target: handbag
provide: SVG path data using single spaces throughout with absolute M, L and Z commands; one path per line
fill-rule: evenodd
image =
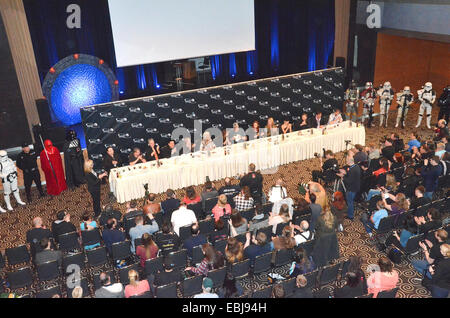
M 401 263 L 401 259 L 402 253 L 396 248 L 394 247 L 390 249 L 387 254 L 388 258 L 395 264 L 399 264 Z

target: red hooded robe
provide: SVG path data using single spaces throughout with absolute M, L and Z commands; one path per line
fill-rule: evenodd
M 47 189 L 47 193 L 51 195 L 59 195 L 63 191 L 67 189 L 66 181 L 65 179 L 63 165 L 59 150 L 54 146 L 50 140 L 45 140 L 44 144 L 45 148 L 40 154 L 41 167 L 44 172 L 45 176 Z

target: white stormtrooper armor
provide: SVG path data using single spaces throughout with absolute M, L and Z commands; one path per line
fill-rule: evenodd
M 384 121 L 385 121 L 385 127 L 387 127 L 388 119 L 389 115 L 389 111 L 392 101 L 394 97 L 394 92 L 391 86 L 391 82 L 385 82 L 382 88 L 380 88 L 377 92 L 377 94 L 380 98 L 380 126 L 382 126 Z
M 6 205 L 8 210 L 12 211 L 13 209 L 11 205 L 9 196 L 12 192 L 16 199 L 17 203 L 21 205 L 26 205 L 20 198 L 19 193 L 17 182 L 17 171 L 15 166 L 12 160 L 7 156 L 7 152 L 1 149 L 0 154 L 0 177 L 2 181 L 4 193 L 4 197 Z M 2 209 L 1 210 L 2 213 L 7 212 Z
M 423 88 L 423 89 L 417 91 L 418 95 L 418 98 L 421 103 L 419 111 L 418 120 L 416 127 L 417 128 L 419 127 L 422 121 L 423 115 L 426 109 L 427 119 L 427 128 L 431 129 L 431 118 L 432 106 L 436 99 L 436 94 L 434 90 L 432 90 L 432 84 L 431 82 L 427 82 Z
M 410 88 L 409 86 L 405 86 L 402 92 L 397 93 L 397 98 L 398 110 L 397 119 L 395 127 L 397 128 L 399 125 L 401 121 L 402 123 L 402 128 L 406 127 L 405 126 L 405 122 L 407 114 L 411 104 L 414 102 L 414 95 L 410 92 Z

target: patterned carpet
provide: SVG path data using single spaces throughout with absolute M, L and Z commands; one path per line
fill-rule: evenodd
M 33 203 L 24 207 L 17 208 L 12 212 L 0 215 L 0 250 L 10 247 L 25 243 L 25 233 L 30 228 L 33 217 L 40 215 L 48 228 L 54 219 L 57 212 L 64 209 L 71 214 L 73 223 L 77 225 L 84 211 L 91 209 L 91 200 L 86 185 L 73 191 L 69 190 L 57 197 L 48 197 L 37 199 L 38 195 L 37 190 L 33 189 Z M 345 220 L 344 232 L 338 233 L 341 258 L 345 259 L 351 255 L 360 254 L 364 260 L 364 270 L 368 264 L 375 263 L 382 254 L 377 251 L 373 243 L 370 243 L 361 223 L 356 216 L 354 221 Z M 319 168 L 319 159 L 312 159 L 279 167 L 279 171 L 271 175 L 264 175 L 264 189 L 266 193 L 280 175 L 284 178 L 290 197 L 298 197 L 297 184 L 301 182 L 307 182 L 311 180 L 311 171 Z M 407 142 L 412 131 L 418 131 L 424 140 L 432 135 L 432 131 L 425 128 L 424 122 L 419 130 L 411 127 L 416 121 L 417 111 L 408 113 L 408 123 L 409 127 L 403 130 L 394 128 L 395 118 L 392 113 L 388 129 L 376 127 L 367 130 L 366 144 L 371 143 L 378 144 L 381 137 L 396 131 Z M 407 260 L 394 268 L 400 273 L 399 291 L 397 297 L 407 298 L 418 297 L 430 297 L 429 292 L 413 279 L 419 277 Z M 245 290 L 253 290 L 257 287 L 267 283 L 267 277 L 258 277 L 253 281 L 247 278 L 242 280 Z M 108 185 L 103 185 L 102 190 L 102 203 L 106 205 L 108 201 Z M 114 207 L 124 212 L 125 204 L 114 203 Z M 178 198 L 182 198 L 184 191 L 181 189 L 176 191 Z M 281 274 L 286 273 L 287 267 L 276 270 Z M 223 179 L 215 183 L 218 188 L 223 184 Z M 339 161 L 342 157 L 342 153 L 336 155 Z M 196 190 L 201 191 L 202 186 L 197 186 Z M 433 113 L 433 119 L 438 114 Z M 22 190 L 21 196 L 25 197 Z M 143 201 L 138 203 L 142 205 Z

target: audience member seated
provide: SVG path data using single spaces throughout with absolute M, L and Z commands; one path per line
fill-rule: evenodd
M 311 288 L 307 287 L 308 282 L 305 276 L 303 275 L 298 275 L 296 278 L 296 287 L 292 298 L 313 298 L 313 296 Z
M 445 148 L 445 144 L 443 143 L 438 143 L 436 147 L 436 148 L 435 157 L 436 155 L 439 159 L 443 159 L 442 158 L 446 151 Z
M 395 153 L 395 149 L 393 146 L 393 140 L 389 138 L 388 137 L 385 141 L 385 147 L 381 149 L 383 150 L 381 152 L 384 158 L 388 159 L 391 162 L 393 162 L 393 157 Z
M 382 196 L 381 196 L 385 209 L 389 210 L 390 211 L 389 215 L 398 215 L 407 211 L 408 211 L 409 207 L 409 201 L 408 201 L 403 193 L 399 193 L 395 196 L 389 193 L 384 190 Z M 391 204 L 388 204 L 386 200 L 386 195 L 390 200 L 395 201 Z
M 399 280 L 399 276 L 397 271 L 393 269 L 393 264 L 387 257 L 381 256 L 378 261 L 378 265 L 380 270 L 372 273 L 367 280 L 368 290 L 368 294 L 373 294 L 373 298 L 377 298 L 378 292 L 390 290 L 396 287 Z
M 244 258 L 244 248 L 243 244 L 236 239 L 232 237 L 229 237 L 227 243 L 225 250 L 225 257 L 228 264 L 234 264 L 234 263 L 242 261 Z
M 417 134 L 413 132 L 413 133 L 410 134 L 410 141 L 408 142 L 407 147 L 405 147 L 408 151 L 412 153 L 413 152 L 413 148 L 416 147 L 418 150 L 421 146 L 421 143 Z
M 111 248 L 112 244 L 125 241 L 126 237 L 126 236 L 123 230 L 117 228 L 117 220 L 114 218 L 110 218 L 107 222 L 102 233 L 102 236 L 105 246 L 110 254 L 112 253 L 112 252 Z
M 57 250 L 53 250 L 51 246 L 51 241 L 47 238 L 43 237 L 40 242 L 41 250 L 41 251 L 37 253 L 35 259 L 35 263 L 36 265 L 40 265 L 48 262 L 57 261 L 59 266 L 63 265 L 62 264 L 62 252 Z
M 205 187 L 202 193 L 201 194 L 201 200 L 203 209 L 205 209 L 205 202 L 206 200 L 216 198 L 219 194 L 217 190 L 215 188 L 211 181 L 207 181 L 205 184 Z
M 173 212 L 171 217 L 171 221 L 174 231 L 178 236 L 179 234 L 179 229 L 180 227 L 192 225 L 192 224 L 197 223 L 197 219 L 194 212 L 192 210 L 188 209 L 187 210 L 187 205 L 183 200 L 180 204 L 180 205 L 179 209 Z
M 132 201 L 126 203 L 126 208 L 127 208 L 126 212 L 123 216 L 122 220 L 134 218 L 138 216 L 142 216 L 143 215 L 143 211 L 142 210 L 138 210 L 136 200 L 132 200 Z M 130 229 L 125 229 L 128 230 Z
M 429 208 L 427 212 L 426 216 L 418 216 L 420 217 L 415 216 L 414 218 L 416 223 L 418 227 L 418 233 L 425 233 L 425 234 L 429 232 L 437 229 L 442 226 L 442 222 L 440 213 L 437 209 L 433 208 Z
M 224 219 L 219 219 L 219 220 L 215 222 L 215 228 L 214 232 L 210 234 L 210 239 L 209 241 L 213 244 L 217 241 L 227 239 L 229 235 L 229 229 L 227 225 L 229 223 L 226 223 L 222 220 Z
M 429 267 L 429 271 L 431 275 L 431 280 L 428 284 L 426 277 L 425 282 L 421 283 L 426 286 L 431 292 L 433 298 L 447 298 L 450 292 L 450 244 L 442 244 L 440 247 L 440 253 L 442 257 L 438 264 Z
M 357 151 L 354 156 L 354 158 L 355 164 L 359 164 L 368 160 L 368 154 L 364 151 L 364 147 L 361 145 L 356 143 L 355 148 Z
M 243 289 L 240 283 L 239 283 L 231 272 L 227 272 L 223 285 L 218 291 L 219 298 L 237 298 L 242 295 L 244 294 Z
M 283 285 L 281 283 L 277 283 L 273 285 L 272 290 L 272 294 L 271 298 L 285 298 L 285 291 Z
M 252 209 L 254 206 L 254 200 L 252 196 L 251 197 L 250 188 L 247 186 L 243 186 L 240 193 L 232 199 L 235 201 L 235 209 L 240 212 L 246 211 Z
M 213 282 L 210 278 L 206 277 L 203 279 L 202 288 L 202 293 L 196 295 L 192 298 L 202 299 L 200 298 L 219 298 L 219 297 L 216 293 L 212 293 L 213 286 L 214 286 Z
M 271 187 L 268 194 L 269 199 L 268 200 L 273 203 L 284 199 L 288 197 L 286 188 L 283 186 L 283 182 L 284 183 L 282 178 L 278 178 L 276 182 L 275 186 Z
M 216 269 L 220 268 L 224 266 L 224 258 L 221 252 L 215 250 L 213 246 L 207 243 L 202 246 L 202 250 L 205 257 L 200 264 L 195 267 L 185 267 L 185 271 L 192 273 L 196 275 L 201 275 L 206 276 L 210 270 Z
M 164 222 L 161 228 L 162 231 L 155 234 L 155 241 L 157 245 L 161 251 L 163 255 L 167 255 L 172 252 L 179 250 L 179 249 L 181 245 L 181 241 L 178 235 L 173 232 L 170 223 L 166 222 Z
M 110 275 L 104 272 L 102 272 L 99 276 L 101 287 L 95 291 L 95 298 L 123 298 L 125 297 L 123 285 L 119 283 L 112 284 Z
M 139 238 L 141 238 L 144 233 L 152 234 L 158 231 L 159 227 L 155 220 L 154 221 L 153 215 L 149 215 L 151 223 L 151 224 L 144 225 L 144 219 L 142 216 L 138 216 L 135 218 L 135 222 L 136 226 L 130 229 L 130 233 L 129 233 L 131 241 L 131 250 L 134 254 L 135 252 L 135 240 Z
M 294 221 L 299 217 L 306 215 L 311 214 L 311 210 L 308 202 L 303 198 L 298 198 L 298 197 L 294 199 L 293 215 L 292 218 Z
M 251 233 L 256 234 L 257 230 L 269 226 L 269 220 L 268 215 L 264 214 L 262 206 L 258 203 L 255 208 L 255 214 L 253 217 L 249 222 L 249 229 L 248 229 Z
M 277 216 L 272 212 L 270 213 L 269 220 L 269 225 L 271 225 L 273 234 L 276 234 L 278 224 L 289 223 L 291 220 L 289 213 L 289 207 L 285 204 L 283 204 L 280 209 L 280 210 Z
M 313 271 L 317 268 L 311 256 L 308 256 L 306 251 L 302 248 L 300 247 L 295 251 L 293 264 L 292 262 L 289 272 L 289 277 L 296 277 L 300 275 L 306 274 Z
M 363 281 L 355 273 L 351 272 L 347 272 L 345 276 L 346 284 L 344 287 L 336 289 L 334 292 L 334 297 L 337 298 L 352 298 L 364 295 Z
M 339 231 L 343 231 L 343 227 L 344 219 L 348 212 L 348 209 L 343 193 L 339 191 L 338 191 L 333 194 L 333 200 L 330 206 L 331 206 L 331 210 L 332 212 L 336 217 L 338 224 L 338 229 Z
M 52 231 L 53 237 L 58 243 L 58 239 L 60 235 L 76 231 L 76 227 L 70 221 L 70 214 L 65 212 L 66 211 L 59 211 L 57 214 L 57 220 L 55 220 L 52 224 Z
M 85 212 L 82 217 L 83 222 L 80 225 L 80 230 L 83 231 L 89 231 L 93 230 L 97 228 L 97 223 L 93 220 L 92 215 L 90 212 Z M 97 247 L 100 246 L 100 243 L 95 243 L 97 244 L 89 245 L 85 246 L 85 250 L 89 250 Z
M 417 210 L 418 207 L 423 206 L 431 202 L 430 198 L 424 197 L 425 191 L 425 187 L 423 186 L 419 186 L 417 187 L 416 187 L 414 192 L 414 196 L 411 200 L 410 208 L 415 210 L 414 215 L 419 216 L 424 216 L 418 214 L 422 212 L 419 210 Z
M 250 233 L 247 233 L 246 238 L 246 242 L 244 246 L 244 253 L 245 257 L 249 259 L 252 266 L 253 266 L 256 257 L 267 253 L 273 250 L 265 233 L 261 232 L 256 233 L 258 234 L 252 236 Z
M 143 267 L 144 269 L 146 260 L 152 259 L 157 257 L 157 256 L 159 249 L 155 242 L 154 242 L 152 237 L 149 233 L 144 233 L 141 238 L 142 244 L 136 247 L 136 257 L 137 255 L 140 259 L 140 263 L 142 269 Z
M 168 189 L 166 192 L 166 200 L 162 201 L 160 205 L 166 219 L 170 220 L 172 212 L 178 209 L 180 205 L 180 200 L 176 199 L 175 193 L 172 189 Z
M 400 249 L 404 249 L 405 248 L 410 237 L 416 234 L 417 234 L 418 228 L 413 216 L 412 215 L 408 215 L 403 224 L 402 227 L 403 228 L 399 234 L 397 230 L 393 231 L 391 235 L 386 239 L 385 243 L 386 247 L 393 245 Z
M 161 212 L 161 207 L 159 203 L 155 202 L 156 200 L 156 195 L 152 193 L 150 194 L 149 194 L 145 204 L 143 208 L 143 211 L 145 215 L 148 215 L 149 213 L 154 214 Z
M 30 249 L 33 257 L 35 257 L 36 253 L 42 251 L 42 249 L 40 245 L 40 241 L 44 238 L 51 239 L 52 237 L 52 232 L 43 225 L 43 222 L 41 217 L 35 217 L 32 222 L 33 226 L 33 228 L 27 231 L 26 236 L 26 242 L 30 244 Z
M 367 213 L 363 213 L 361 217 L 361 221 L 363 224 L 370 238 L 372 238 L 373 232 L 372 234 L 373 229 L 378 229 L 379 224 L 381 220 L 382 219 L 388 216 L 388 212 L 385 208 L 383 201 L 382 202 L 381 200 L 377 202 L 377 211 L 375 211 L 369 214 Z
M 386 177 L 386 181 L 384 186 L 377 185 L 377 189 L 370 189 L 367 195 L 366 201 L 370 201 L 374 196 L 376 196 L 380 195 L 383 189 L 387 190 L 387 192 L 394 194 L 396 194 L 398 189 L 398 184 L 393 174 L 387 174 Z
M 184 203 L 187 205 L 196 203 L 201 202 L 201 197 L 198 195 L 197 195 L 195 190 L 194 187 L 190 186 L 186 188 L 186 192 L 185 196 L 182 201 Z
M 393 159 L 395 160 L 394 161 L 391 165 L 390 169 L 394 175 L 396 180 L 396 181 L 400 182 L 402 179 L 403 174 L 405 169 L 404 166 L 404 159 L 403 155 L 399 153 L 395 153 Z
M 305 220 L 303 220 L 300 224 L 299 226 L 295 225 L 291 225 L 294 229 L 295 233 L 294 238 L 297 246 L 300 244 L 310 240 L 313 239 L 314 235 L 309 229 L 309 223 Z
M 185 240 L 183 244 L 183 248 L 187 250 L 187 253 L 190 258 L 192 258 L 192 254 L 193 248 L 197 246 L 201 246 L 206 243 L 207 243 L 207 239 L 204 235 L 200 233 L 199 226 L 197 223 L 195 223 L 191 225 L 191 237 Z
M 112 218 L 116 219 L 118 225 L 122 218 L 122 214 L 120 211 L 114 210 L 112 205 L 111 204 L 107 204 L 100 215 L 98 221 L 99 219 L 99 222 L 100 226 L 104 227 L 109 219 Z
M 220 218 L 226 215 L 231 215 L 232 210 L 230 204 L 229 205 L 227 201 L 227 197 L 224 193 L 218 196 L 218 201 L 216 205 L 212 210 L 212 213 L 214 217 L 215 221 L 216 221 Z
M 383 185 L 385 185 L 378 181 L 378 178 L 382 175 L 386 174 L 389 170 L 389 163 L 388 159 L 384 158 L 380 158 L 379 160 L 380 168 L 372 173 L 377 178 L 377 183 Z
M 419 274 L 427 277 L 431 279 L 431 275 L 428 268 L 432 265 L 438 264 L 443 258 L 443 256 L 440 252 L 440 248 L 447 241 L 448 237 L 448 233 L 444 229 L 440 229 L 434 232 L 434 237 L 435 243 L 434 243 L 427 239 L 425 242 L 419 242 L 419 245 L 423 251 L 424 255 L 424 259 L 413 259 L 411 262 L 412 265 Z
M 285 226 L 282 231 L 282 235 L 273 238 L 271 244 L 273 248 L 273 249 L 277 250 L 290 249 L 296 246 L 296 242 L 295 242 L 293 229 L 289 226 Z
M 225 178 L 225 185 L 219 189 L 218 193 L 219 195 L 224 194 L 228 197 L 233 197 L 240 193 L 240 189 L 239 185 L 232 185 L 231 180 L 229 177 Z
M 233 237 L 247 232 L 248 230 L 248 224 L 247 219 L 243 218 L 240 212 L 235 210 L 234 209 L 230 219 L 229 221 L 228 219 L 230 230 L 230 235 Z
M 182 281 L 183 280 L 183 276 L 180 270 L 174 268 L 174 264 L 172 264 L 170 258 L 166 257 L 163 262 L 163 270 L 159 272 L 154 275 L 154 278 L 152 274 L 151 276 L 150 274 L 149 281 L 153 283 L 150 285 L 153 285 L 157 287 L 162 286 L 173 283 L 178 283 Z
M 148 281 L 146 280 L 139 280 L 139 276 L 138 272 L 134 270 L 130 270 L 128 273 L 129 281 L 130 282 L 125 288 L 125 298 L 128 298 L 132 296 L 138 296 L 143 294 L 146 292 L 150 291 L 150 287 Z
M 403 181 L 401 181 L 399 189 L 400 189 L 400 192 L 404 193 L 408 198 L 412 198 L 414 196 L 416 187 L 419 182 L 419 178 L 415 173 L 415 172 L 414 168 L 410 167 L 408 167 L 405 171 L 405 175 Z M 422 186 L 423 190 L 422 193 L 422 197 L 425 192 L 425 188 Z M 411 209 L 415 205 L 411 202 Z

